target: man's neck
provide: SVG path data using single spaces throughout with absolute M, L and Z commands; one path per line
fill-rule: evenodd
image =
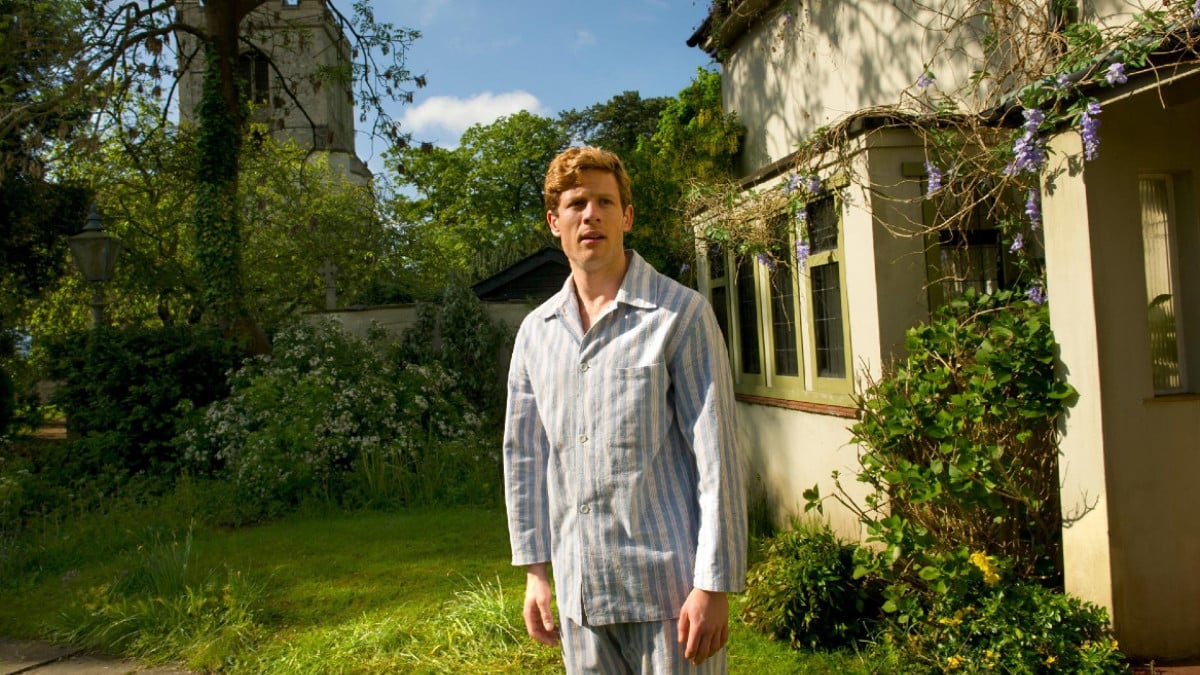
M 616 297 L 629 267 L 630 256 L 628 252 L 621 260 L 621 266 L 590 271 L 572 267 L 572 275 L 583 331 L 586 333 L 607 307 Z

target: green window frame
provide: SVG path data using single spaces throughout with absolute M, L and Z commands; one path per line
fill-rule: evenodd
M 843 200 L 838 189 L 832 189 L 810 202 L 807 222 L 818 224 L 807 236 L 815 246 L 802 267 L 795 258 L 797 240 L 805 234 L 798 231 L 792 214 L 781 209 L 761 224 L 772 229 L 776 245 L 770 266 L 749 255 L 736 255 L 718 243 L 701 242 L 701 289 L 711 301 L 726 339 L 738 394 L 758 399 L 805 402 L 844 407 L 852 405 L 853 376 L 842 247 Z

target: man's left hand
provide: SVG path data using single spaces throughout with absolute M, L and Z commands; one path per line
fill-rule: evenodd
M 678 642 L 685 645 L 684 657 L 695 665 L 699 665 L 724 647 L 729 637 L 729 612 L 728 599 L 725 593 L 697 589 L 693 589 L 682 607 L 678 623 Z

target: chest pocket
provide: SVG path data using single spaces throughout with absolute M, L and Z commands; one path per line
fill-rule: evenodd
M 612 386 L 610 403 L 613 407 L 613 424 L 608 444 L 616 459 L 635 459 L 656 451 L 661 447 L 668 429 L 671 410 L 667 397 L 670 382 L 665 364 L 660 363 L 648 366 L 629 368 L 617 368 L 612 371 Z M 623 470 L 640 470 L 640 462 L 618 466 Z

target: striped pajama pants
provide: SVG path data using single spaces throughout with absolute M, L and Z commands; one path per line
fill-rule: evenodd
M 577 624 L 568 618 L 559 617 L 564 661 L 568 675 L 665 675 L 669 674 L 706 675 L 724 675 L 727 671 L 725 648 L 698 666 L 684 659 L 684 645 L 677 643 L 677 618 L 659 622 L 641 622 L 594 626 Z

